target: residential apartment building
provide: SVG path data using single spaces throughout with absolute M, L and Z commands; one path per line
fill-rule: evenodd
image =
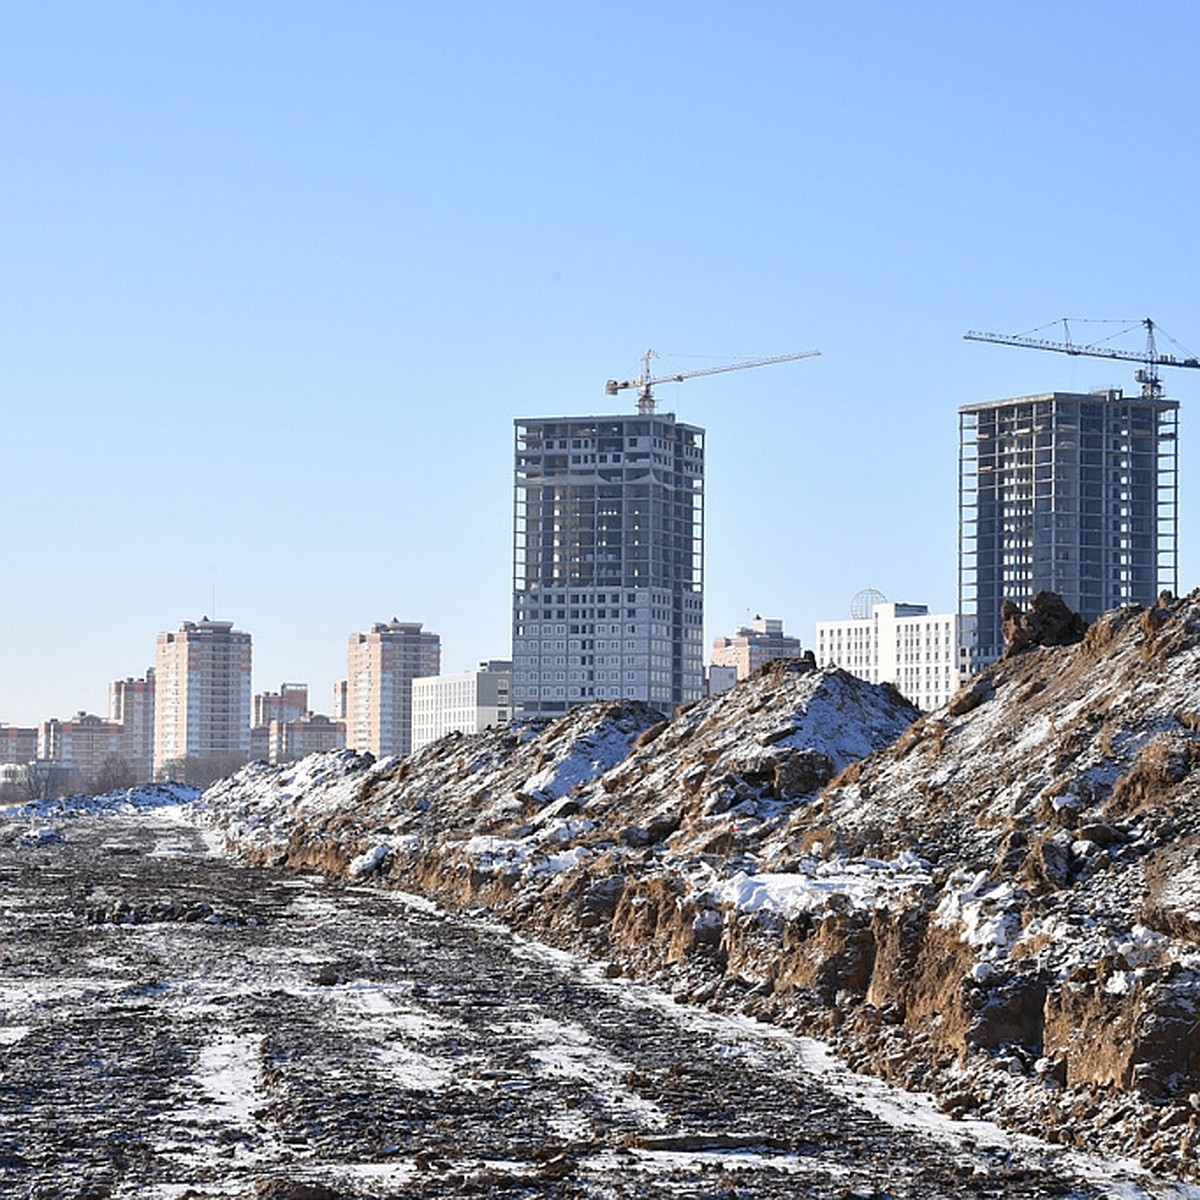
M 109 686 L 109 720 L 121 724 L 122 732 L 119 754 L 129 765 L 134 775 L 142 781 L 153 778 L 153 763 L 155 716 L 155 670 L 150 667 L 142 679 L 128 678 L 111 682 Z
M 440 667 L 440 636 L 423 630 L 421 623 L 403 623 L 394 619 L 390 624 L 376 623 L 369 632 L 352 634 L 349 639 L 346 690 L 346 744 L 361 752 L 369 752 L 378 757 L 409 754 L 412 747 L 412 681 L 418 677 L 438 674 Z
M 300 721 L 308 712 L 308 684 L 283 683 L 278 692 L 257 693 L 253 696 L 252 707 L 252 727 L 268 726 L 272 721 L 285 722 Z
M 1161 590 L 1177 590 L 1177 402 L 1152 394 L 1129 398 L 1114 389 L 1084 394 L 1053 392 L 965 406 L 959 410 L 959 611 L 974 624 L 969 649 L 973 668 L 994 661 L 1003 651 L 999 609 L 1006 598 L 1024 607 L 1042 589 L 1057 593 L 1088 622 L 1113 606 L 1154 603 Z
M 273 765 L 303 757 L 307 754 L 342 748 L 345 744 L 345 723 L 308 711 L 308 685 L 297 683 L 283 683 L 278 692 L 256 693 L 252 700 L 253 716 L 250 738 L 250 757 L 257 761 L 266 761 Z
M 452 732 L 477 733 L 508 722 L 512 712 L 511 702 L 512 666 L 511 661 L 489 660 L 479 664 L 478 669 L 449 675 L 417 678 L 412 685 L 413 736 L 412 749 L 417 750 Z
M 713 666 L 735 668 L 737 680 L 745 679 L 765 663 L 774 659 L 798 657 L 802 652 L 800 639 L 783 634 L 783 620 L 756 616 L 749 626 L 739 627 L 734 636 L 718 637 L 713 641 L 711 662 Z
M 251 705 L 251 634 L 235 630 L 231 622 L 203 619 L 199 622 L 184 622 L 177 631 L 158 634 L 155 667 L 155 720 L 154 771 L 158 778 L 184 760 L 195 760 L 231 762 L 249 757 Z
M 81 711 L 68 721 L 53 719 L 43 722 L 39 729 L 38 748 L 38 759 L 43 762 L 56 764 L 69 774 L 69 781 L 63 781 L 68 787 L 82 787 L 99 774 L 106 761 L 120 757 L 124 730 L 120 723 Z
M 703 696 L 704 430 L 676 421 L 674 414 L 645 411 L 635 415 L 519 419 L 515 421 L 513 619 L 513 702 L 519 713 L 552 716 L 593 698 L 628 698 L 646 701 L 663 711 Z
M 250 757 L 257 761 L 266 761 L 272 765 L 305 757 L 310 754 L 340 749 L 346 745 L 346 725 L 323 714 L 306 713 L 302 716 L 291 720 L 272 719 L 266 723 L 252 727 Z
M 870 616 L 856 616 L 847 620 L 816 623 L 816 656 L 819 666 L 833 665 L 871 683 L 891 682 L 913 703 L 928 712 L 945 704 L 966 678 L 967 662 L 965 650 L 961 647 L 961 622 L 955 614 L 930 614 L 926 605 L 882 602 L 871 605 Z
M 0 763 L 22 764 L 34 761 L 38 753 L 38 729 L 34 727 L 22 727 L 0 724 Z

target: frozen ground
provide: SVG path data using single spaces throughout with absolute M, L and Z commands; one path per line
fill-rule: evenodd
M 1194 1196 L 1115 1165 L 1082 1160 L 980 1123 L 949 1122 L 923 1103 L 841 1070 L 817 1045 L 767 1027 L 678 1006 L 659 993 L 605 977 L 602 969 L 518 940 L 483 922 L 443 915 L 422 902 L 367 887 L 334 887 L 312 877 L 243 866 L 220 855 L 182 807 L 146 805 L 100 814 L 57 811 L 0 819 L 0 1196 L 178 1200 L 220 1197 L 325 1200 L 407 1196 L 718 1197 L 873 1197 Z

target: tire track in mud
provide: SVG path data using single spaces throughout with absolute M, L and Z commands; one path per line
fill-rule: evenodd
M 410 1196 L 712 1197 L 1005 1197 L 1101 1194 L 1055 1173 L 1056 1160 L 896 1129 L 807 1070 L 794 1040 L 714 1018 L 694 1019 L 640 988 L 600 979 L 597 971 L 468 918 L 447 916 L 388 893 L 242 865 L 211 852 L 202 832 L 172 808 L 125 816 L 83 816 L 60 823 L 61 840 L 23 841 L 15 827 L 0 830 L 0 1196 L 49 1198 L 341 1200 Z

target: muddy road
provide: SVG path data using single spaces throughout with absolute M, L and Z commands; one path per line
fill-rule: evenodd
M 763 1027 L 688 1009 L 559 954 L 514 939 L 486 922 L 449 916 L 394 894 L 242 865 L 214 852 L 203 830 L 176 807 L 128 815 L 85 815 L 41 825 L 0 819 L 0 1197 L 326 1200 L 377 1197 L 1037 1197 L 1114 1195 L 1086 1166 L 1087 1183 L 1064 1156 L 969 1125 L 942 1128 L 914 1104 L 898 1109 L 873 1085 L 827 1067 L 812 1044 Z

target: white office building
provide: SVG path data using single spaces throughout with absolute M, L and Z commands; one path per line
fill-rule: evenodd
M 859 615 L 847 620 L 816 623 L 816 656 L 819 664 L 836 666 L 872 683 L 891 682 L 915 705 L 929 712 L 945 704 L 966 678 L 966 650 L 962 646 L 960 619 L 954 614 L 930 614 L 926 605 L 882 602 L 871 604 L 869 615 Z
M 511 661 L 489 660 L 481 663 L 476 670 L 447 675 L 415 678 L 412 683 L 412 750 L 417 750 L 451 732 L 476 733 L 507 723 L 512 713 L 511 702 L 512 667 Z
M 515 422 L 513 626 L 513 701 L 519 713 L 557 716 L 575 704 L 599 698 L 638 698 L 663 711 L 704 696 L 703 610 L 704 430 L 677 422 L 673 414 L 644 411 L 635 415 L 520 419 Z

